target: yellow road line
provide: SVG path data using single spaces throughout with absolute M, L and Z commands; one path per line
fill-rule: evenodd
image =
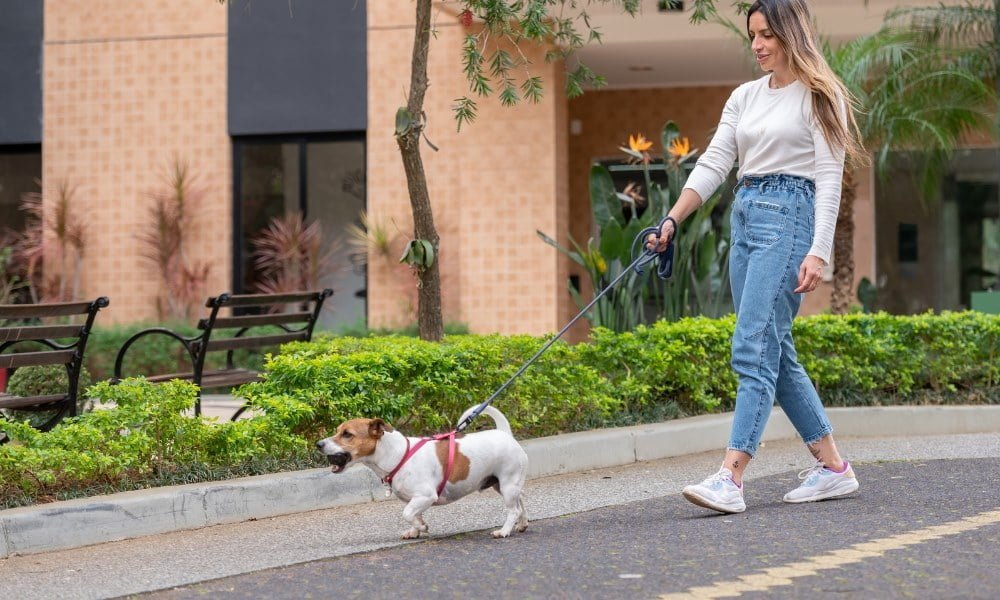
M 660 600 L 708 599 L 734 597 L 746 592 L 759 592 L 782 586 L 792 585 L 795 579 L 817 575 L 820 571 L 838 568 L 847 565 L 860 562 L 867 558 L 881 557 L 889 551 L 972 530 L 988 525 L 1000 522 L 1000 509 L 985 512 L 960 520 L 854 545 L 849 548 L 837 550 L 781 566 L 767 569 L 729 581 L 718 582 L 709 586 L 692 587 L 683 592 L 660 595 Z

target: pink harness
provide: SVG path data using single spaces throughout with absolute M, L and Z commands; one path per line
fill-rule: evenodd
M 391 487 L 393 478 L 409 459 L 425 444 L 430 441 L 440 441 L 447 438 L 449 442 L 448 453 L 448 459 L 444 471 L 444 476 L 437 489 L 438 496 L 442 496 L 441 495 L 452 471 L 456 449 L 456 437 L 457 431 L 450 432 L 422 438 L 411 448 L 409 438 L 406 438 L 407 449 L 401 460 L 381 481 Z

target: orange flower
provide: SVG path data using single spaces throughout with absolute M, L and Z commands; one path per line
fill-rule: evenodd
M 690 152 L 690 145 L 689 140 L 686 136 L 682 138 L 678 137 L 673 140 L 668 151 L 670 155 L 678 159 L 682 158 Z
M 635 136 L 629 135 L 629 146 L 634 152 L 641 153 L 645 152 L 652 146 L 652 142 L 646 139 L 643 134 L 640 133 Z

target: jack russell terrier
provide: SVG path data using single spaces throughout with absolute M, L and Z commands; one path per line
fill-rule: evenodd
M 456 439 L 454 432 L 427 438 L 408 438 L 380 419 L 353 419 L 339 425 L 335 434 L 316 443 L 320 451 L 327 456 L 333 473 L 340 473 L 351 463 L 363 464 L 381 478 L 396 496 L 407 503 L 402 515 L 413 527 L 402 534 L 402 539 L 412 539 L 430 531 L 421 514 L 431 506 L 448 504 L 473 492 L 493 487 L 502 495 L 507 512 L 506 520 L 501 528 L 492 532 L 494 538 L 506 538 L 515 530 L 523 533 L 528 524 L 522 497 L 528 463 L 527 455 L 514 438 L 508 421 L 502 413 L 490 405 L 482 413 L 489 415 L 496 424 L 497 429 L 478 432 Z M 462 414 L 460 423 L 473 411 L 474 407 Z

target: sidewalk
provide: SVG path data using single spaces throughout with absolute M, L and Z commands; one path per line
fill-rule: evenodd
M 0 586 L 10 598 L 68 598 L 81 599 L 113 597 L 400 545 L 399 534 L 408 527 L 401 517 L 403 502 L 393 501 L 367 503 L 147 537 L 70 550 L 0 559 Z M 717 448 L 709 452 L 535 479 L 527 482 L 525 502 L 534 525 L 526 535 L 551 530 L 543 520 L 643 500 L 663 499 L 665 511 L 684 485 L 700 480 L 717 468 L 722 454 Z M 1000 458 L 1000 433 L 937 436 L 916 436 L 870 439 L 842 436 L 837 440 L 846 457 L 858 465 L 905 459 L 915 460 L 981 458 Z M 500 497 L 491 492 L 471 495 L 452 505 L 431 508 L 427 514 L 432 544 L 440 547 L 442 537 L 463 533 L 484 543 L 510 548 L 520 539 L 491 540 L 487 531 L 502 522 L 504 513 Z M 767 442 L 748 474 L 748 485 L 757 490 L 756 480 L 783 473 L 783 487 L 794 485 L 796 472 L 810 465 L 811 459 L 797 440 Z M 462 561 L 462 556 L 440 555 L 440 561 Z M 599 542 L 601 531 L 593 531 L 595 544 Z M 377 585 L 368 594 L 379 595 Z M 750 511 L 765 510 L 756 504 Z M 862 494 L 869 493 L 863 480 Z
M 348 505 L 362 504 L 384 499 L 384 488 L 370 470 L 359 468 L 334 476 L 325 468 L 216 482 L 150 489 L 0 511 L 0 558 L 12 555 L 38 553 L 124 539 Z M 702 416 L 664 423 L 583 432 L 524 441 L 523 445 L 529 456 L 529 477 L 533 479 L 721 449 L 728 434 L 731 414 Z M 839 436 L 875 437 L 945 435 L 1000 432 L 1000 406 L 972 406 L 921 407 L 835 408 L 828 411 Z M 774 410 L 763 439 L 768 442 L 796 437 L 793 429 L 781 410 Z

